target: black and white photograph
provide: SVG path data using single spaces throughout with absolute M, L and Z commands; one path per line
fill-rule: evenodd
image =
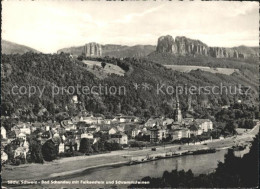
M 6 189 L 53 189 L 74 188 L 83 189 L 172 188 L 259 188 L 259 128 L 260 122 L 259 99 L 259 3 L 255 1 L 83 1 L 58 0 L 50 1 L 40 0 L 36 1 L 2 0 L 1 17 L 1 188 Z

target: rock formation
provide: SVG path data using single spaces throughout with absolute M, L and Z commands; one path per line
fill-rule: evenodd
M 89 43 L 84 46 L 83 53 L 87 56 L 93 57 L 97 57 L 102 56 L 102 48 L 100 44 L 92 42 L 93 43 Z
M 156 51 L 160 53 L 166 52 L 167 53 L 172 53 L 172 54 L 185 56 L 188 55 L 193 55 L 191 56 L 200 55 L 209 56 L 217 58 L 244 58 L 248 55 L 239 52 L 236 50 L 231 48 L 213 47 L 209 47 L 201 41 L 197 40 L 190 39 L 182 36 L 183 37 L 179 37 L 177 36 L 174 41 L 172 36 L 168 35 L 167 36 L 163 36 L 158 39 L 158 41 Z

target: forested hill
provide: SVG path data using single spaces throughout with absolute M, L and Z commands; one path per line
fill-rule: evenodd
M 253 104 L 257 100 L 258 96 L 257 90 L 258 84 L 257 80 L 252 77 L 247 76 L 244 72 L 235 73 L 229 76 L 222 74 L 216 74 L 195 70 L 188 73 L 182 73 L 170 70 L 159 64 L 154 63 L 149 60 L 129 58 L 122 60 L 112 58 L 103 59 L 99 57 L 99 61 L 116 64 L 126 71 L 125 76 L 111 75 L 103 79 L 98 79 L 96 76 L 89 72 L 85 64 L 76 59 L 72 59 L 68 54 L 44 54 L 26 53 L 22 55 L 2 55 L 2 72 L 1 76 L 2 82 L 2 115 L 17 116 L 27 120 L 44 119 L 48 119 L 57 113 L 65 111 L 72 115 L 77 113 L 81 110 L 93 111 L 95 113 L 101 113 L 106 115 L 118 113 L 122 113 L 128 115 L 135 115 L 148 117 L 152 115 L 161 115 L 172 116 L 173 112 L 172 103 L 175 94 L 166 95 L 166 87 L 170 85 L 173 89 L 176 86 L 219 86 L 221 82 L 224 85 L 237 85 L 250 86 L 249 95 L 241 95 L 197 94 L 191 95 L 183 94 L 179 95 L 181 105 L 184 115 L 187 110 L 189 101 L 195 113 L 202 114 L 204 108 L 216 107 L 228 104 L 233 103 L 239 99 Z M 52 96 L 52 87 L 84 86 L 99 86 L 99 84 L 110 87 L 114 86 L 118 87 L 125 86 L 126 94 L 107 95 L 95 93 L 87 95 L 75 93 L 81 103 L 72 103 L 72 95 L 65 92 Z M 29 86 L 37 86 L 37 93 L 30 96 L 21 94 L 13 94 L 11 91 L 14 86 L 29 88 Z M 165 93 L 157 93 L 156 88 L 163 85 L 162 89 Z M 42 96 L 38 89 L 44 89 Z M 246 71 L 253 72 L 251 68 Z M 240 70 L 242 65 L 238 65 Z
M 31 52 L 38 53 L 40 52 L 32 48 L 22 45 L 11 42 L 5 40 L 1 40 L 1 53 L 4 54 L 23 54 L 27 52 Z

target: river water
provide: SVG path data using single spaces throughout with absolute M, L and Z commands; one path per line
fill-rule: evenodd
M 174 169 L 183 170 L 188 171 L 190 168 L 195 175 L 204 173 L 206 174 L 211 172 L 215 170 L 219 161 L 224 162 L 224 156 L 227 152 L 227 150 L 221 150 L 214 153 L 198 155 L 191 155 L 159 160 L 136 165 L 126 166 L 115 166 L 99 168 L 92 170 L 86 170 L 81 173 L 76 175 L 72 175 L 66 178 L 61 178 L 61 180 L 80 181 L 80 180 L 87 181 L 111 181 L 115 180 L 122 181 L 135 181 L 139 180 L 144 177 L 148 176 L 153 177 L 161 177 L 166 170 L 170 172 Z M 69 187 L 89 187 L 93 188 L 102 187 L 107 188 L 114 185 L 110 184 L 102 185 L 98 184 L 98 185 L 89 184 L 87 185 L 77 184 L 75 185 L 73 184 Z M 120 188 L 125 188 L 129 185 L 116 185 Z M 59 183 L 58 187 L 63 187 Z M 55 187 L 55 185 L 51 185 L 51 187 Z

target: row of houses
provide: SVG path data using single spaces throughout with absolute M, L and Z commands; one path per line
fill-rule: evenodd
M 174 140 L 178 140 L 182 138 L 189 138 L 192 136 L 196 136 L 200 135 L 205 132 L 207 132 L 213 129 L 213 122 L 208 119 L 190 119 L 190 118 L 185 121 L 181 123 L 171 122 L 173 123 L 168 124 L 164 124 L 165 122 L 164 121 L 158 122 L 149 129 L 150 133 L 150 142 L 153 143 L 161 141 L 165 138 L 169 137 L 169 136 Z

